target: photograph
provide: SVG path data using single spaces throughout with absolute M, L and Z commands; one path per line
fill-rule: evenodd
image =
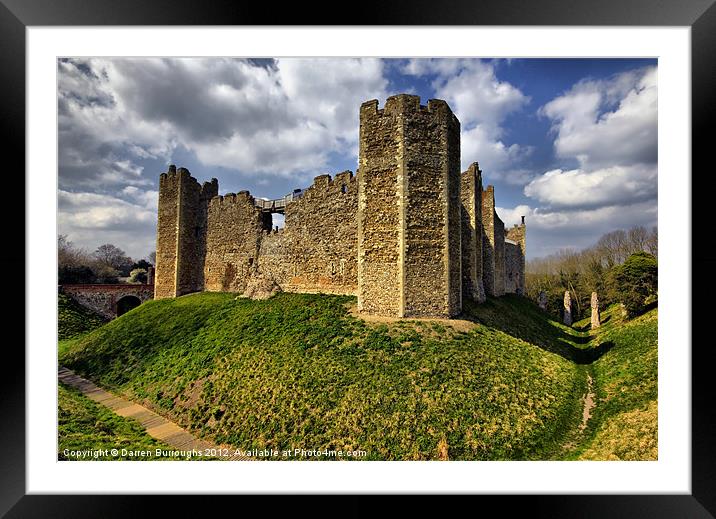
M 658 278 L 659 57 L 145 57 L 56 56 L 57 186 L 57 460 L 62 464 L 80 461 L 279 461 L 659 461 Z

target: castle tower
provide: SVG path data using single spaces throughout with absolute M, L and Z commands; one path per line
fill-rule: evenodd
M 526 227 L 523 215 L 519 226 L 515 224 L 513 228 L 509 229 L 506 234 L 506 238 L 516 243 L 518 248 L 517 257 L 509 269 L 514 275 L 516 288 L 515 293 L 523 296 L 526 292 L 525 282 L 526 260 Z
M 458 314 L 462 307 L 460 168 L 460 124 L 446 103 L 440 100 L 429 100 L 427 106 L 421 106 L 419 96 L 401 94 L 387 99 L 384 109 L 378 109 L 378 100 L 364 102 L 360 109 L 360 138 L 358 191 L 358 308 L 364 313 L 400 317 L 437 316 L 448 317 Z
M 494 186 L 488 186 L 481 194 L 482 212 L 481 211 L 482 222 L 483 242 L 482 246 L 483 262 L 483 277 L 484 289 L 487 295 L 496 295 L 495 288 L 496 281 L 495 262 L 495 219 Z
M 483 232 L 482 225 L 482 194 L 483 190 L 481 172 L 477 163 L 473 163 L 461 176 L 462 233 L 462 280 L 463 296 L 478 302 L 484 302 L 485 294 L 483 282 L 482 251 Z
M 206 246 L 207 208 L 209 199 L 218 194 L 218 181 L 215 179 L 200 186 L 184 167 L 177 170 L 175 166 L 171 165 L 168 172 L 160 175 L 158 210 L 156 265 L 155 278 L 155 299 L 175 297 L 204 289 L 203 270 Z

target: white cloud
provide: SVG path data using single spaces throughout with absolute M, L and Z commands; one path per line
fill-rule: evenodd
M 657 195 L 657 169 L 655 165 L 637 165 L 630 166 L 617 166 L 591 171 L 586 171 L 579 169 L 564 171 L 560 169 L 549 171 L 524 186 L 524 194 L 554 208 L 565 207 L 579 207 L 583 208 L 630 204 L 642 201 L 655 199 Z
M 656 66 L 620 73 L 606 80 L 583 80 L 539 109 L 541 114 L 552 119 L 556 136 L 554 144 L 556 155 L 560 158 L 576 161 L 580 166 L 573 169 L 556 169 L 545 172 L 525 185 L 524 194 L 539 203 L 542 207 L 530 209 L 529 218 L 534 240 L 540 244 L 540 252 L 532 250 L 532 255 L 547 254 L 566 246 L 578 248 L 588 246 L 603 233 L 636 225 L 652 226 L 657 224 L 658 167 L 657 162 L 657 97 Z M 511 219 L 514 215 L 510 211 L 502 209 Z
M 556 133 L 555 150 L 558 156 L 564 158 L 576 158 L 584 169 L 657 162 L 657 71 L 655 66 L 623 73 L 607 80 L 590 80 L 577 83 L 571 90 L 548 103 L 539 112 L 553 120 L 553 128 Z
M 528 157 L 532 149 L 515 144 L 507 146 L 500 140 L 493 139 L 488 126 L 478 125 L 470 129 L 463 129 L 461 133 L 461 144 L 462 166 L 463 172 L 473 162 L 478 161 L 486 179 L 498 178 L 507 183 L 519 183 L 518 178 L 510 174 L 516 164 L 521 164 Z M 520 180 L 524 179 L 524 175 L 519 175 Z
M 67 234 L 71 242 L 92 252 L 100 243 L 112 243 L 125 250 L 127 254 L 136 259 L 144 257 L 155 248 L 156 210 L 155 203 L 151 200 L 153 192 L 143 192 L 133 187 L 128 187 L 121 193 L 137 199 L 134 203 L 112 196 L 85 192 L 75 193 L 62 190 L 58 191 L 58 228 L 60 234 Z
M 158 204 L 158 191 L 154 190 L 142 190 L 134 186 L 126 186 L 121 192 L 121 194 L 129 198 L 133 202 L 151 211 L 156 212 Z
M 657 225 L 657 205 L 649 201 L 622 206 L 615 205 L 589 209 L 572 209 L 550 210 L 542 208 L 535 208 L 528 205 L 519 205 L 513 208 L 496 207 L 496 211 L 507 228 L 520 223 L 522 215 L 526 217 L 527 233 L 527 257 L 544 256 L 565 248 L 581 249 L 593 245 L 600 236 L 617 229 L 626 229 L 639 225 L 649 228 Z
M 225 59 L 143 59 L 91 59 L 60 62 L 60 112 L 61 166 L 70 170 L 64 177 L 65 187 L 105 185 L 109 182 L 132 183 L 132 157 L 123 157 L 128 171 L 112 176 L 104 172 L 117 158 L 112 149 L 121 149 L 138 159 L 163 158 L 168 162 L 178 145 L 194 153 L 203 164 L 279 176 L 302 171 L 314 172 L 326 164 L 330 153 L 356 149 L 358 137 L 358 106 L 367 99 L 386 96 L 387 81 L 383 76 L 382 61 L 375 59 L 282 59 L 266 67 L 245 60 Z M 87 162 L 73 169 L 73 151 Z
M 478 161 L 487 178 L 504 179 L 506 170 L 515 168 L 517 164 L 529 154 L 530 149 L 514 143 L 509 145 L 504 142 L 502 124 L 508 115 L 521 109 L 529 103 L 530 98 L 508 82 L 498 80 L 493 63 L 472 59 L 411 59 L 403 68 L 403 72 L 419 76 L 431 74 L 437 75 L 432 84 L 438 98 L 446 100 L 461 123 L 461 142 L 462 168 L 466 169 L 471 162 Z

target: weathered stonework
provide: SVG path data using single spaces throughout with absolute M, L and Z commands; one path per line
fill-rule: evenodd
M 544 291 L 540 291 L 538 295 L 538 305 L 541 309 L 546 311 L 547 309 L 547 295 Z
M 519 225 L 515 224 L 515 226 L 507 231 L 505 241 L 505 293 L 515 293 L 523 296 L 526 292 L 525 280 L 526 230 L 523 216 L 523 222 Z
M 482 194 L 483 190 L 481 172 L 477 163 L 473 163 L 461 176 L 462 231 L 462 272 L 463 296 L 479 302 L 485 302 L 485 292 L 483 282 L 483 259 Z
M 600 318 L 599 301 L 598 296 L 596 292 L 592 292 L 591 297 L 591 329 L 595 329 L 600 327 Z
M 384 109 L 379 110 L 377 101 L 363 103 L 360 114 L 360 128 L 358 232 L 359 309 L 368 313 L 399 317 L 414 316 L 455 316 L 462 310 L 461 272 L 460 263 L 461 238 L 459 148 L 459 123 L 444 101 L 430 100 L 427 106 L 421 106 L 419 96 L 400 95 L 388 98 Z
M 571 326 L 573 322 L 571 296 L 568 290 L 564 293 L 563 309 L 563 323 L 568 326 Z
M 206 254 L 207 222 L 207 208 L 209 200 L 218 194 L 218 181 L 215 179 L 200 186 L 185 168 L 177 169 L 171 165 L 169 171 L 160 175 L 157 235 L 157 263 L 155 275 L 155 298 L 175 297 L 204 289 L 204 262 Z
M 315 177 L 313 185 L 283 205 L 285 228 L 272 229 L 271 208 L 246 192 L 219 196 L 216 179 L 202 186 L 184 169 L 171 166 L 168 173 L 161 174 L 157 239 L 156 299 L 204 290 L 241 292 L 254 291 L 254 284 L 276 286 L 285 291 L 358 295 L 359 310 L 365 313 L 399 317 L 450 317 L 461 313 L 463 296 L 481 302 L 487 294 L 524 293 L 524 224 L 520 236 L 506 239 L 504 225 L 495 212 L 494 187 L 482 188 L 481 173 L 476 163 L 460 175 L 460 124 L 445 101 L 431 100 L 424 107 L 417 96 L 400 95 L 389 98 L 382 110 L 376 101 L 365 102 L 360 109 L 359 171 L 355 176 L 350 172 Z
M 231 193 L 213 198 L 209 204 L 206 240 L 207 246 L 204 275 L 205 279 L 204 289 L 210 291 L 223 291 L 244 292 L 249 275 L 258 260 L 260 243 L 262 233 L 271 229 L 271 215 L 260 211 L 255 205 L 253 197 L 246 191 L 235 194 Z
M 134 306 L 153 299 L 155 286 L 148 284 L 66 284 L 60 286 L 60 291 L 70 297 L 78 303 L 107 319 L 113 319 L 121 314 L 122 302 L 126 300 L 132 300 L 129 306 Z
M 355 294 L 357 289 L 357 227 L 358 183 L 352 172 L 346 171 L 336 175 L 333 179 L 328 175 L 317 176 L 310 187 L 304 191 L 302 197 L 287 206 L 285 216 L 285 228 L 262 238 L 260 269 L 271 272 L 284 291 L 305 292 L 317 292 L 337 294 Z

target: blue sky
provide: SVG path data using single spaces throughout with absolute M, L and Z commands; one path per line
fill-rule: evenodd
M 462 168 L 479 161 L 485 183 L 495 185 L 497 211 L 508 226 L 518 222 L 521 215 L 526 215 L 528 258 L 542 256 L 564 248 L 582 248 L 595 242 L 602 233 L 635 225 L 656 226 L 657 197 L 657 62 L 652 59 L 313 59 L 248 60 L 230 59 L 82 59 L 58 61 L 59 157 L 59 232 L 90 252 L 103 243 L 114 243 L 137 260 L 154 250 L 158 177 L 171 164 L 188 168 L 199 181 L 219 178 L 220 194 L 248 189 L 257 197 L 277 197 L 309 184 L 316 175 L 357 169 L 358 108 L 363 101 L 377 98 L 382 107 L 387 96 L 404 92 L 446 100 L 461 121 Z

